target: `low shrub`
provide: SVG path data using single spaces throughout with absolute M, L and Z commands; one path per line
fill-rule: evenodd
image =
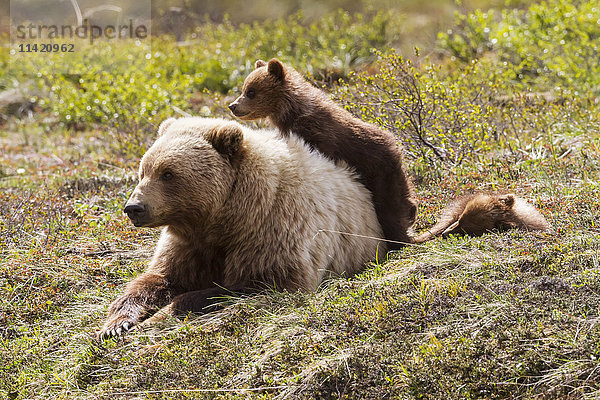
M 597 61 L 600 41 L 600 6 L 597 0 L 548 0 L 531 6 L 524 10 L 513 9 L 500 12 L 488 11 L 476 11 L 467 15 L 457 15 L 455 27 L 439 34 L 438 42 L 442 51 L 465 63 L 475 59 L 482 59 L 496 68 L 511 71 L 511 83 L 515 91 L 529 88 L 535 91 L 553 91 L 571 93 L 581 96 L 590 94 L 597 96 L 600 92 L 600 66 Z
M 334 95 L 350 111 L 364 120 L 377 124 L 397 135 L 417 170 L 431 171 L 440 175 L 444 169 L 458 167 L 466 164 L 478 168 L 497 159 L 514 162 L 560 157 L 574 149 L 581 148 L 590 138 L 586 133 L 590 128 L 597 127 L 600 121 L 591 110 L 598 109 L 598 102 L 572 97 L 561 97 L 543 93 L 524 92 L 513 96 L 509 71 L 497 70 L 488 63 L 472 62 L 457 68 L 451 64 L 430 64 L 426 60 L 417 65 L 393 52 L 380 56 L 377 72 L 373 74 L 361 73 L 353 74 L 334 91 Z
M 53 113 L 59 123 L 71 128 L 107 130 L 113 138 L 116 152 L 135 157 L 140 155 L 157 123 L 180 110 L 187 111 L 195 110 L 193 98 L 195 94 L 207 92 L 225 94 L 240 86 L 258 58 L 278 57 L 292 64 L 301 71 L 323 79 L 343 76 L 372 62 L 375 57 L 375 49 L 387 49 L 397 33 L 390 13 L 379 13 L 371 16 L 353 15 L 339 11 L 310 24 L 305 24 L 301 14 L 261 23 L 234 25 L 229 22 L 201 24 L 184 42 L 177 43 L 171 36 L 154 37 L 150 44 L 137 41 L 99 42 L 76 53 L 68 68 L 58 72 L 52 65 L 61 63 L 59 53 L 43 53 L 43 60 L 29 54 L 22 62 L 11 64 L 10 72 L 0 73 L 0 87 L 11 87 L 21 81 L 33 80 L 40 89 L 40 94 L 35 100 L 39 106 Z M 216 105 L 209 104 L 199 110 L 204 114 L 212 114 Z M 8 65 L 8 59 L 2 58 L 0 62 Z

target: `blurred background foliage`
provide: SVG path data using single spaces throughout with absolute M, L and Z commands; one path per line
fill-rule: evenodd
M 0 58 L 0 90 L 18 89 L 27 93 L 27 108 L 47 112 L 47 122 L 78 130 L 97 129 L 112 138 L 115 154 L 136 159 L 151 140 L 158 121 L 170 116 L 184 114 L 228 116 L 226 104 L 235 95 L 256 59 L 277 57 L 304 73 L 310 81 L 327 89 L 351 111 L 396 133 L 417 166 L 460 166 L 464 161 L 484 163 L 490 152 L 503 157 L 523 157 L 523 146 L 533 146 L 542 133 L 552 131 L 543 117 L 553 108 L 560 114 L 562 101 L 598 103 L 600 68 L 597 62 L 600 29 L 600 2 L 596 0 L 550 0 L 543 3 L 479 1 L 461 3 L 404 1 L 288 1 L 269 6 L 267 1 L 245 2 L 226 0 L 221 2 L 153 1 L 152 41 L 96 42 L 89 51 L 80 51 L 64 72 L 57 72 L 52 63 L 61 63 L 60 53 L 28 57 L 21 62 L 9 64 L 7 51 Z M 569 130 L 560 125 L 552 140 L 551 153 L 560 150 L 561 138 L 569 137 Z M 473 8 L 486 5 L 486 12 Z M 577 106 L 568 109 L 576 113 Z

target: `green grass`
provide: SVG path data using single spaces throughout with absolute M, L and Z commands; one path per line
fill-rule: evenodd
M 355 113 L 388 127 L 408 149 L 406 164 L 415 182 L 420 207 L 416 231 L 429 227 L 449 200 L 466 191 L 511 191 L 532 201 L 550 221 L 553 233 L 502 232 L 475 238 L 451 238 L 409 247 L 367 266 L 359 276 L 327 280 L 316 293 L 265 293 L 246 299 L 224 299 L 225 309 L 205 316 L 142 326 L 120 341 L 99 342 L 94 338 L 110 303 L 149 261 L 159 230 L 134 228 L 121 211 L 136 182 L 137 152 L 152 140 L 151 123 L 141 131 L 114 129 L 90 118 L 78 126 L 63 123 L 50 94 L 45 105 L 38 105 L 32 119 L 9 115 L 0 130 L 0 397 L 9 399 L 216 398 L 506 399 L 600 398 L 600 107 L 596 89 L 584 90 L 594 78 L 581 73 L 582 80 L 555 93 L 556 75 L 527 77 L 514 86 L 515 65 L 494 64 L 508 53 L 492 48 L 475 67 L 470 60 L 443 58 L 438 62 L 417 59 L 414 65 L 420 91 L 428 99 L 422 112 L 446 113 L 422 129 L 434 145 L 465 157 L 441 159 L 423 149 L 392 104 L 381 101 L 396 92 L 400 67 L 406 62 L 386 53 L 370 69 L 380 75 L 355 75 L 332 92 Z M 226 97 L 214 92 L 198 92 L 185 110 L 226 116 Z M 553 92 L 553 101 L 523 97 L 530 87 Z M 483 131 L 488 138 L 470 149 L 463 144 Z M 189 93 L 177 88 L 176 101 L 190 100 Z M 154 93 L 138 91 L 139 100 Z M 132 150 L 129 139 L 140 139 Z M 118 86 L 110 95 L 120 97 Z

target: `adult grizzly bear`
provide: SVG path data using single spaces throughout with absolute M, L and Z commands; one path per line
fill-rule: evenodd
M 378 219 L 382 227 L 385 238 L 391 241 L 388 245 L 389 249 L 396 249 L 412 241 L 408 232 L 416 217 L 416 205 L 413 195 L 413 188 L 403 169 L 401 148 L 391 133 L 357 118 L 333 102 L 328 96 L 305 80 L 297 71 L 274 58 L 267 63 L 259 59 L 255 65 L 256 69 L 248 75 L 244 82 L 241 95 L 229 106 L 232 113 L 240 119 L 249 120 L 267 118 L 285 135 L 294 134 L 300 136 L 312 146 L 335 161 L 343 160 L 357 171 L 363 184 L 370 190 Z
M 103 337 L 120 335 L 161 308 L 173 314 L 202 311 L 211 302 L 209 298 L 230 292 L 251 292 L 268 286 L 281 290 L 314 290 L 327 275 L 351 275 L 376 256 L 377 250 L 386 251 L 386 245 L 374 239 L 383 235 L 367 191 L 351 170 L 326 158 L 295 137 L 281 138 L 275 131 L 256 131 L 222 119 L 184 118 L 164 120 L 159 129 L 159 137 L 142 158 L 139 169 L 139 182 L 124 210 L 137 227 L 164 227 L 148 269 L 127 286 L 125 293 L 112 303 L 106 321 L 99 334 Z M 342 235 L 327 231 L 345 232 L 356 235 Z

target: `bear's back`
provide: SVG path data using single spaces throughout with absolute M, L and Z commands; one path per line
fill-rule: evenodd
M 242 233 L 246 239 L 251 235 L 258 241 L 258 247 L 252 248 L 245 246 L 230 259 L 234 270 L 239 271 L 237 263 L 250 263 L 255 270 L 253 274 L 259 276 L 269 276 L 267 269 L 291 271 L 303 275 L 291 280 L 300 288 L 312 290 L 329 274 L 350 275 L 356 272 L 368 261 L 374 258 L 379 244 L 382 252 L 386 247 L 377 240 L 364 237 L 381 238 L 382 234 L 373 206 L 370 193 L 357 179 L 357 175 L 342 163 L 336 164 L 311 148 L 301 139 L 294 135 L 283 138 L 274 130 L 258 131 L 244 128 L 244 160 L 240 166 L 238 182 L 234 201 L 252 204 L 252 214 Z

